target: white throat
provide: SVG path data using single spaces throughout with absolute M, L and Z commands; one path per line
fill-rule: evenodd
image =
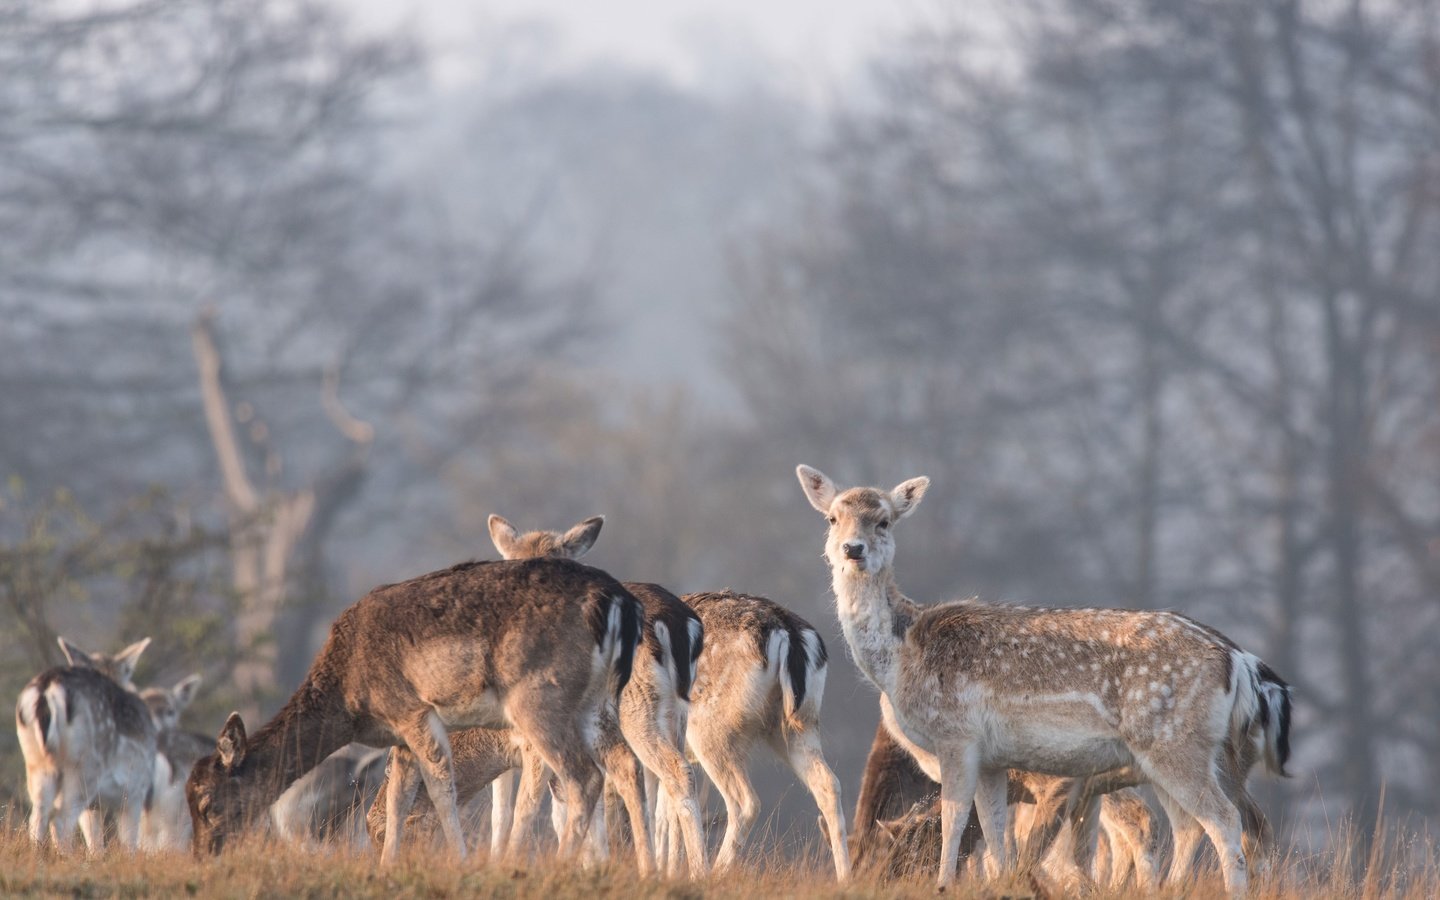
M 837 601 L 837 610 L 843 634 L 857 664 L 868 678 L 886 695 L 894 693 L 901 640 L 895 636 L 895 615 L 890 600 L 893 578 L 889 567 L 872 574 L 857 573 L 843 563 L 832 567 L 832 585 Z

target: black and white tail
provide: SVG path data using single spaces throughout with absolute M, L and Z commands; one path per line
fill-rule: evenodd
M 799 712 L 809 695 L 817 712 L 822 698 L 827 655 L 823 642 L 817 632 L 811 628 L 777 629 L 771 633 L 767 648 L 767 663 L 779 680 L 783 696 L 785 720 L 794 728 L 804 727 Z
M 1265 663 L 1250 653 L 1236 649 L 1231 651 L 1234 674 L 1235 702 L 1231 717 L 1231 738 L 1236 743 L 1253 740 L 1269 772 L 1284 777 L 1289 775 L 1285 768 L 1290 756 L 1290 730 L 1292 711 L 1292 688 Z

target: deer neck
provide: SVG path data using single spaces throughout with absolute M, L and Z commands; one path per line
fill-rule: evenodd
M 900 650 L 906 633 L 918 610 L 917 606 L 899 591 L 889 567 L 870 575 L 858 575 L 840 566 L 832 569 L 832 581 L 841 627 L 856 663 L 870 680 L 885 694 L 892 695 L 894 691 Z
M 322 690 L 308 679 L 280 712 L 250 739 L 246 765 L 251 771 L 252 810 L 263 810 L 275 801 L 287 788 L 334 752 L 352 741 L 356 735 L 355 723 L 344 707 L 343 701 L 331 691 Z

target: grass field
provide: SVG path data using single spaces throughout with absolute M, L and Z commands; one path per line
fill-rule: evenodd
M 8 827 L 0 835 L 0 896 L 96 898 L 171 897 L 433 898 L 467 896 L 546 900 L 630 898 L 934 897 L 931 877 L 894 880 L 863 872 L 843 888 L 833 883 L 829 861 L 816 849 L 800 859 L 756 858 L 744 869 L 701 881 L 640 879 L 632 866 L 618 862 L 588 869 L 548 858 L 522 865 L 486 863 L 483 852 L 460 864 L 443 851 L 412 848 L 395 866 L 381 867 L 376 856 L 304 850 L 256 838 L 214 859 L 197 860 L 186 854 L 131 855 L 114 850 L 102 858 L 67 857 L 34 850 L 23 833 Z M 1440 855 L 1428 837 L 1413 833 L 1402 836 L 1392 829 L 1390 838 L 1377 841 L 1365 864 L 1355 864 L 1347 854 L 1291 854 L 1253 884 L 1251 896 L 1265 900 L 1312 898 L 1401 898 L 1419 900 L 1440 897 Z M 1021 874 L 1000 881 L 980 882 L 962 878 L 947 896 L 969 898 L 1068 897 L 1078 892 Z M 1223 897 L 1218 874 L 1207 873 L 1193 883 L 1163 889 L 1157 896 L 1172 898 Z M 1099 898 L 1136 896 L 1133 891 L 1087 891 L 1084 896 Z

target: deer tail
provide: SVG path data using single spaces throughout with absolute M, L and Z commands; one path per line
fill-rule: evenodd
M 1284 777 L 1289 775 L 1285 768 L 1290 755 L 1290 728 L 1292 712 L 1292 688 L 1267 665 L 1251 654 L 1237 650 L 1232 652 L 1235 675 L 1235 701 L 1230 721 L 1232 747 L 1238 747 L 1245 742 L 1255 742 L 1269 772 Z

